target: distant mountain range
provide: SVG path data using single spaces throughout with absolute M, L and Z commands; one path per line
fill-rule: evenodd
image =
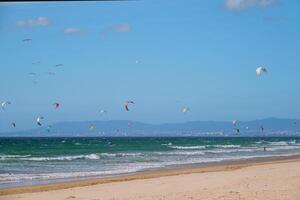
M 267 119 L 248 121 L 239 121 L 234 127 L 232 122 L 226 121 L 195 121 L 180 123 L 150 124 L 133 121 L 123 120 L 101 121 L 69 122 L 61 122 L 35 129 L 10 133 L 1 133 L 0 136 L 4 137 L 9 136 L 19 137 L 26 136 L 49 137 L 53 136 L 57 137 L 84 136 L 139 136 L 143 137 L 154 136 L 233 136 L 237 135 L 244 136 L 300 136 L 300 119 L 290 119 L 268 118 Z M 237 132 L 237 128 L 239 129 L 239 133 Z M 93 129 L 89 126 L 92 125 Z M 265 129 L 262 131 L 262 127 Z

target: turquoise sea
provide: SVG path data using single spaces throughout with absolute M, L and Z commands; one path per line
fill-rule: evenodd
M 249 138 L 241 137 L 180 137 L 168 138 L 164 137 L 140 138 L 121 137 L 119 138 L 0 138 L 0 188 L 27 185 L 39 184 L 94 177 L 112 176 L 131 173 L 144 170 L 149 170 L 188 164 L 201 164 L 206 163 L 248 159 L 262 157 L 295 155 L 300 154 L 300 138 L 274 137 L 253 137 Z

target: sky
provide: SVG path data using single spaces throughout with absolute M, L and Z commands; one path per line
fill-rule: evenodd
M 300 118 L 300 36 L 300 0 L 266 0 L 191 0 L 187 2 L 182 0 L 164 1 L 75 2 L 21 3 L 0 3 L 0 101 L 10 101 L 5 110 L 0 110 L 0 132 L 31 129 L 36 127 L 36 117 L 44 116 L 44 124 L 68 121 L 113 120 L 132 120 L 151 123 L 181 122 L 203 120 L 226 121 L 234 119 L 249 120 L 271 117 L 290 118 Z M 266 67 L 268 72 L 259 77 L 254 71 L 260 66 Z M 124 109 L 124 103 L 127 99 L 135 102 L 128 112 Z M 192 110 L 185 114 L 180 111 L 186 105 Z M 59 102 L 61 106 L 58 110 L 53 107 L 53 102 Z M 107 114 L 101 115 L 100 109 L 108 110 Z M 16 122 L 16 127 L 12 129 L 11 122 Z M 33 41 L 23 42 L 25 38 Z M 56 67 L 57 63 L 64 66 Z M 28 75 L 35 72 L 36 76 Z

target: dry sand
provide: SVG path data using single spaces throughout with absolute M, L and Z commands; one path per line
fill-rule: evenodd
M 0 200 L 65 200 L 69 199 L 76 200 L 177 200 L 261 200 L 300 200 L 300 161 L 299 157 L 274 161 L 261 161 L 225 164 L 205 167 L 197 167 L 181 169 L 165 170 L 150 172 L 138 173 L 134 175 L 113 178 L 81 181 L 40 186 L 26 187 L 0 190 Z

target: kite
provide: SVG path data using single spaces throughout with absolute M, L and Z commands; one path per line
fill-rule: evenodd
M 105 114 L 109 111 L 101 109 L 100 112 L 101 114 Z
M 35 61 L 37 62 L 32 62 L 32 65 L 40 64 L 42 62 L 39 61 Z
M 237 132 L 238 135 L 240 131 L 240 130 L 241 129 L 237 128 L 238 120 L 233 120 L 232 123 L 235 128 L 234 128 Z
M 267 69 L 263 67 L 259 67 L 256 69 L 256 73 L 258 76 L 262 75 L 262 74 L 267 72 Z
M 128 108 L 129 104 L 136 104 L 132 101 L 125 101 L 124 106 L 127 111 L 129 111 L 129 106 Z
M 184 114 L 190 111 L 190 108 L 186 107 L 185 106 L 182 110 L 182 114 L 183 112 Z
M 30 72 L 29 75 L 32 76 L 36 76 L 36 73 L 32 72 Z
M 2 110 L 5 110 L 5 107 L 10 104 L 12 103 L 9 101 L 5 101 L 1 103 L 1 106 Z
M 33 40 L 31 38 L 27 38 L 22 40 L 24 42 L 31 42 Z
M 236 126 L 238 122 L 237 120 L 233 120 L 232 122 L 233 126 Z
M 95 128 L 94 124 L 89 124 L 89 130 L 91 130 L 91 131 L 95 129 Z
M 41 120 L 45 118 L 43 117 L 38 117 L 36 121 L 38 126 L 42 126 L 41 121 Z
M 55 109 L 59 108 L 60 104 L 58 102 L 54 102 L 56 103 L 53 103 L 53 105 L 55 108 Z
M 265 127 L 261 126 L 261 131 L 264 132 L 264 128 Z
M 115 146 L 111 141 L 107 141 L 107 144 L 110 146 Z
M 53 72 L 47 72 L 48 75 L 55 75 L 55 73 Z
M 12 122 L 12 127 L 16 127 L 16 126 L 15 122 Z

